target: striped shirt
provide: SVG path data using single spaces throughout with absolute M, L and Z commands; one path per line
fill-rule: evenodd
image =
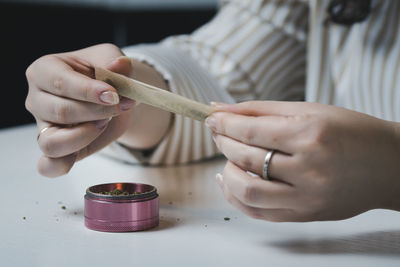
M 212 101 L 233 103 L 249 100 L 303 100 L 339 106 L 369 114 L 376 117 L 393 121 L 400 121 L 400 1 L 392 0 L 372 0 L 372 12 L 363 22 L 347 26 L 331 23 L 324 26 L 329 0 L 232 0 L 222 1 L 217 15 L 208 23 L 189 35 L 173 36 L 157 44 L 146 44 L 127 47 L 122 50 L 129 56 L 151 64 L 169 81 L 170 91 L 204 103 Z M 107 151 L 120 159 L 130 162 L 144 162 L 152 164 L 173 164 L 190 162 L 213 156 L 218 153 L 210 132 L 202 123 L 177 115 L 168 134 L 149 157 L 143 158 L 135 152 L 113 143 Z

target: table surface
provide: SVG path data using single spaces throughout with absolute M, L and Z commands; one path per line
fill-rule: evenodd
M 0 198 L 0 257 L 2 266 L 119 266 L 133 263 L 137 266 L 320 266 L 400 266 L 400 213 L 382 210 L 371 211 L 348 220 L 332 222 L 292 223 L 273 223 L 251 219 L 237 211 L 226 202 L 214 178 L 216 173 L 222 171 L 225 160 L 219 159 L 185 166 L 157 168 L 128 165 L 100 155 L 95 155 L 77 164 L 68 175 L 55 179 L 42 178 L 36 171 L 36 163 L 40 153 L 35 141 L 37 128 L 31 125 L 0 130 L 0 175 L 2 184 Z M 120 181 L 149 183 L 157 187 L 160 195 L 160 226 L 149 231 L 125 233 L 108 233 L 92 231 L 84 227 L 83 198 L 86 188 L 95 184 Z M 223 217 L 230 217 L 226 222 Z

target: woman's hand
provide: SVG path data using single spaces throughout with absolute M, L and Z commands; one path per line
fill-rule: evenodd
M 222 176 L 217 174 L 217 179 L 223 190 L 226 199 L 243 212 L 254 218 L 275 221 L 299 221 L 336 220 L 348 218 L 371 209 L 383 208 L 400 210 L 400 143 L 399 126 L 395 123 L 382 120 L 360 113 L 336 107 L 314 103 L 290 102 L 254 101 L 234 105 L 216 104 L 217 112 L 207 119 L 207 124 L 213 131 L 216 144 L 228 159 Z M 269 150 L 276 150 L 269 163 L 268 174 L 271 180 L 261 179 L 265 156 Z M 247 171 L 258 175 L 251 175 Z
M 38 166 L 39 172 L 45 176 L 54 177 L 66 174 L 72 167 L 74 163 L 98 151 L 113 141 L 117 140 L 126 146 L 138 149 L 146 149 L 154 147 L 162 138 L 168 129 L 172 117 L 170 113 L 147 105 L 141 105 L 135 108 L 135 112 L 131 112 L 134 102 L 129 99 L 119 97 L 115 88 L 106 83 L 94 79 L 94 66 L 106 68 L 110 70 L 165 89 L 169 89 L 163 77 L 152 67 L 144 63 L 130 59 L 123 54 L 119 48 L 111 44 L 101 44 L 73 52 L 49 55 L 40 58 L 30 65 L 26 72 L 29 87 L 29 91 L 26 101 L 26 107 L 33 115 L 37 122 L 39 135 L 38 140 L 39 145 L 44 154 L 39 161 Z
M 126 75 L 130 75 L 132 71 L 132 65 L 130 59 L 126 58 L 118 47 L 110 44 L 103 44 L 72 52 L 43 56 L 30 65 L 26 72 L 29 87 L 29 91 L 26 101 L 26 107 L 36 119 L 40 136 L 38 140 L 39 145 L 44 154 L 39 161 L 38 168 L 41 174 L 51 177 L 62 175 L 68 172 L 76 160 L 82 159 L 99 150 L 122 135 L 128 127 L 130 122 L 130 109 L 134 106 L 134 101 L 124 98 L 120 99 L 115 89 L 106 83 L 94 79 L 93 67 L 97 66 L 107 68 L 112 71 Z

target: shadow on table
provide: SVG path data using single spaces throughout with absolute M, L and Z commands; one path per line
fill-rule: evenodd
M 380 232 L 365 233 L 339 238 L 328 239 L 310 240 L 297 239 L 280 242 L 275 242 L 270 245 L 295 253 L 302 254 L 368 254 L 376 256 L 400 256 L 400 231 L 378 231 Z

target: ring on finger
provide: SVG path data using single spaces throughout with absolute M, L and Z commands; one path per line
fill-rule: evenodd
M 262 178 L 265 180 L 271 180 L 271 177 L 269 177 L 268 172 L 269 166 L 273 155 L 275 151 L 276 150 L 272 150 L 268 151 L 265 157 L 264 161 L 263 170 L 263 174 Z
M 46 126 L 48 127 L 45 127 L 41 130 L 39 132 L 37 136 L 37 141 L 38 141 L 41 135 L 42 134 L 50 128 L 50 126 Z

